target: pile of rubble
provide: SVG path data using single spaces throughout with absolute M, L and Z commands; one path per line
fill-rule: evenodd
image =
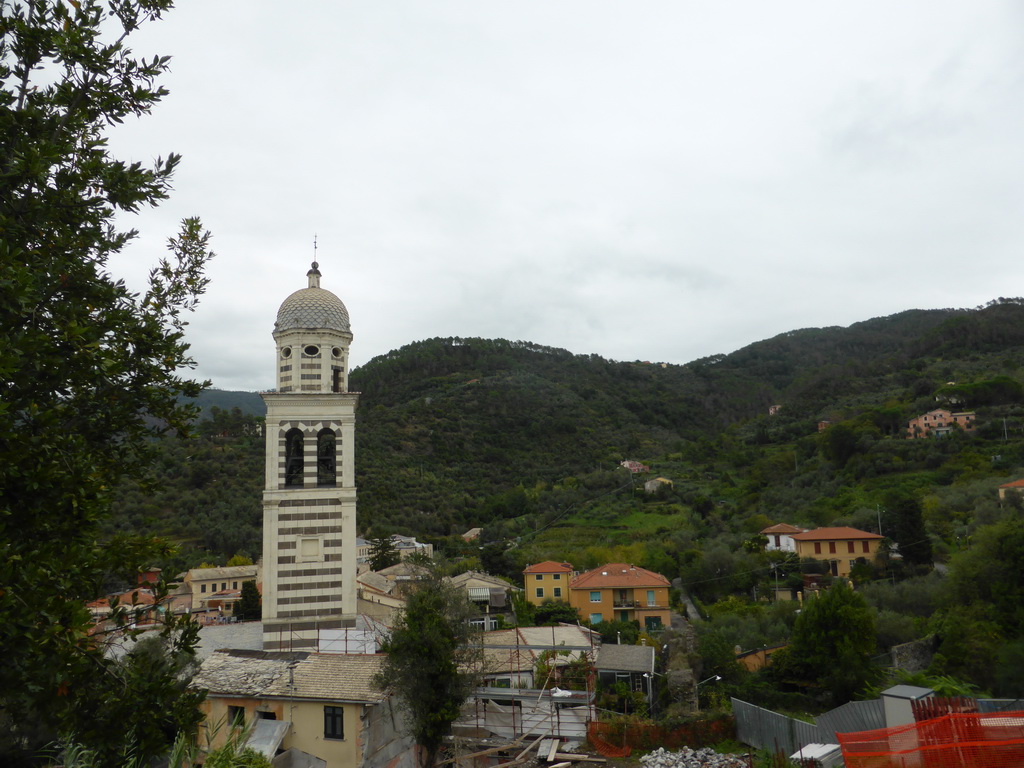
M 646 768 L 747 768 L 749 764 L 747 760 L 736 755 L 720 754 L 709 748 L 704 748 L 695 750 L 688 747 L 684 747 L 674 753 L 660 748 L 640 758 L 640 763 Z

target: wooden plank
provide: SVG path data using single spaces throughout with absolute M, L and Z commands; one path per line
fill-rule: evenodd
M 606 758 L 572 753 L 557 753 L 554 758 L 561 761 L 579 762 L 602 763 L 606 763 L 607 762 Z
M 560 743 L 559 739 L 552 739 L 551 742 L 546 759 L 547 762 L 553 762 L 557 753 Z

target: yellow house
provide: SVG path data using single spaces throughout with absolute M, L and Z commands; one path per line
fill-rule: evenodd
M 669 581 L 663 576 L 643 568 L 621 563 L 610 563 L 577 576 L 571 583 L 569 603 L 578 610 L 581 617 L 593 624 L 602 621 L 638 621 L 642 629 L 657 629 L 670 625 L 669 606 Z
M 260 565 L 246 565 L 240 566 L 201 568 L 195 568 L 188 571 L 182 580 L 183 584 L 189 588 L 192 597 L 191 610 L 194 612 L 206 609 L 208 601 L 215 593 L 229 591 L 240 590 L 243 582 L 253 580 L 261 582 Z
M 193 686 L 209 692 L 201 707 L 205 717 L 199 743 L 214 748 L 224 743 L 231 723 L 252 725 L 250 740 L 269 758 L 289 749 L 325 760 L 327 768 L 359 768 L 363 766 L 410 766 L 415 764 L 412 741 L 404 733 L 401 716 L 382 693 L 373 688 L 370 681 L 381 665 L 384 656 L 226 650 L 209 655 L 194 679 Z
M 848 578 L 853 565 L 861 558 L 870 563 L 877 557 L 880 544 L 884 537 L 880 535 L 848 527 L 827 527 L 789 535 L 796 544 L 796 554 L 801 558 L 811 558 L 828 562 L 833 576 Z
M 554 600 L 568 602 L 569 594 L 569 585 L 573 572 L 572 564 L 561 562 L 545 561 L 534 565 L 527 566 L 524 570 L 524 585 L 526 598 L 531 604 L 540 605 L 548 600 Z

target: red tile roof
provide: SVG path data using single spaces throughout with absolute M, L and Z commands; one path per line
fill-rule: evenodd
M 581 574 L 571 582 L 570 587 L 574 589 L 648 587 L 666 587 L 670 584 L 666 577 L 643 568 L 621 563 L 611 563 Z
M 871 533 L 848 527 L 828 527 L 816 529 L 802 533 L 792 535 L 791 538 L 797 541 L 851 540 L 872 539 L 880 539 L 885 538 L 878 534 Z
M 529 565 L 524 569 L 523 573 L 569 573 L 574 569 L 570 563 L 560 563 L 553 561 L 545 561 L 534 565 Z
M 1024 488 L 1024 479 L 1020 479 L 1012 482 L 1000 485 L 999 488 Z
M 804 529 L 784 523 L 779 523 L 766 528 L 760 531 L 761 534 L 789 534 L 800 533 L 804 531 Z

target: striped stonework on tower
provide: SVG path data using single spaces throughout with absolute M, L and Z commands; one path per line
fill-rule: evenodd
M 321 631 L 353 626 L 356 612 L 356 494 L 354 468 L 355 411 L 359 394 L 347 391 L 346 363 L 351 336 L 346 308 L 335 295 L 319 287 L 320 274 L 315 263 L 308 274 L 310 287 L 294 292 L 280 307 L 274 332 L 278 356 L 278 391 L 262 394 L 267 407 L 265 490 L 263 496 L 263 617 L 265 650 L 317 650 Z

